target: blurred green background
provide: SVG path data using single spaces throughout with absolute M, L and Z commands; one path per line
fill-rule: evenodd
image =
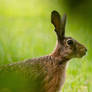
M 62 92 L 92 92 L 91 90 L 92 84 L 92 29 L 91 31 L 92 23 L 92 1 L 90 0 L 0 0 L 0 63 L 1 65 L 10 63 L 15 62 L 21 61 L 28 58 L 37 57 L 49 54 L 54 48 L 56 43 L 56 36 L 54 31 L 53 30 L 54 28 L 50 20 L 51 11 L 56 10 L 61 13 L 62 16 L 65 12 L 66 13 L 68 17 L 67 21 L 66 30 L 66 34 L 67 36 L 71 36 L 86 46 L 88 50 L 87 55 L 81 59 L 72 59 L 67 69 L 67 78 L 64 86 Z

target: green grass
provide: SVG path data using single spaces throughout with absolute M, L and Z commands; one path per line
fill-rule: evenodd
M 53 26 L 50 22 L 50 15 L 51 11 L 55 9 L 61 12 L 61 14 L 65 11 L 59 7 L 57 0 L 53 0 L 53 4 L 50 0 L 45 1 L 39 0 L 39 2 L 36 0 L 27 0 L 26 2 L 21 0 L 8 0 L 10 1 L 5 0 L 1 0 L 0 3 L 0 64 L 6 64 L 21 61 L 28 58 L 37 57 L 49 54 L 54 48 L 56 43 L 56 36 L 54 30 L 53 32 L 54 27 Z M 66 35 L 74 37 L 76 39 L 82 43 L 84 43 L 87 48 L 88 48 L 88 52 L 86 56 L 84 58 L 80 59 L 72 59 L 68 65 L 67 72 L 67 76 L 65 84 L 63 88 L 62 92 L 91 92 L 92 82 L 92 58 L 92 44 L 91 31 L 91 27 L 89 27 L 89 24 L 86 28 L 85 25 L 86 25 L 82 19 L 79 24 L 80 17 L 79 20 L 72 18 L 68 13 L 68 20 L 66 30 Z M 86 31 L 84 33 L 84 30 L 88 30 Z

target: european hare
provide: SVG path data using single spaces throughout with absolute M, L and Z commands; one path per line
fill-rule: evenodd
M 61 18 L 59 13 L 57 11 L 53 11 L 51 14 L 51 22 L 54 26 L 55 28 L 54 32 L 55 30 L 57 37 L 57 42 L 56 47 L 52 53 L 46 56 L 41 57 L 39 58 L 35 58 L 27 60 L 26 60 L 22 62 L 6 65 L 0 67 L 0 92 L 58 92 L 64 83 L 65 77 L 66 65 L 68 61 L 72 58 L 78 58 L 83 57 L 86 53 L 87 49 L 81 44 L 72 38 L 70 37 L 65 37 L 65 31 L 66 19 L 66 15 L 65 15 Z M 12 86 L 13 85 L 15 86 Z

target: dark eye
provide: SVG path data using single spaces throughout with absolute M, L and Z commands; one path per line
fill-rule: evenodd
M 73 41 L 74 40 L 70 39 L 68 40 L 67 41 L 68 46 L 69 45 L 73 45 Z

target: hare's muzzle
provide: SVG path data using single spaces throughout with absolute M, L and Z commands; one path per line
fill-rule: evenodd
M 80 57 L 84 57 L 82 56 L 86 55 L 87 50 L 84 46 L 84 48 L 81 48 L 80 51 Z

